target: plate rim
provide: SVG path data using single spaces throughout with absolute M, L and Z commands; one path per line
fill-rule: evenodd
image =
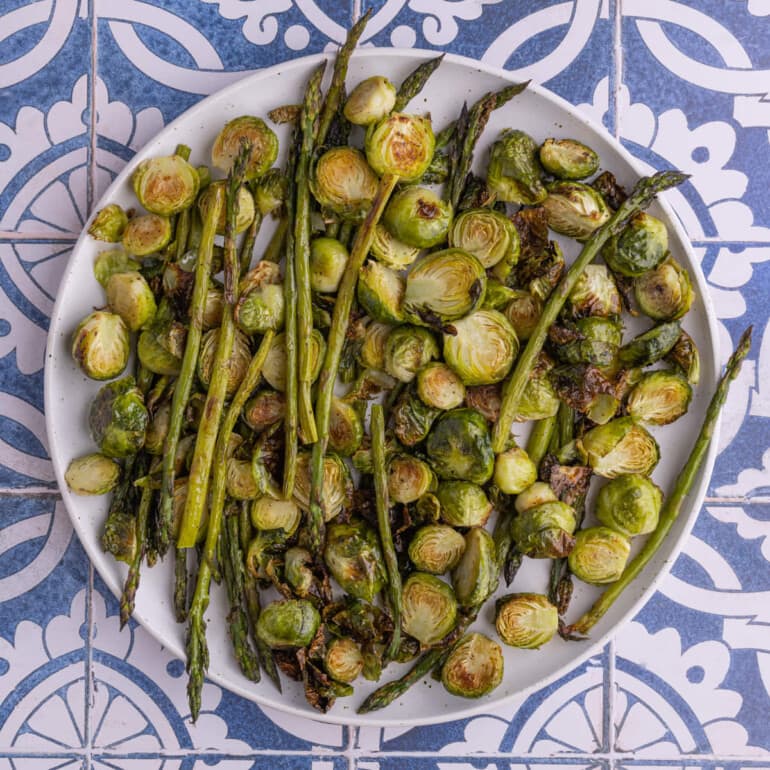
M 702 507 L 716 459 L 722 419 L 721 415 L 714 429 L 697 487 L 687 497 L 691 510 L 683 529 L 673 544 L 665 566 L 656 573 L 638 597 L 618 619 L 613 629 L 594 639 L 588 639 L 573 658 L 538 681 L 499 698 L 469 701 L 466 708 L 451 713 L 409 718 L 386 717 L 381 711 L 367 717 L 355 713 L 311 713 L 278 699 L 273 700 L 249 689 L 247 680 L 240 684 L 215 671 L 207 672 L 206 677 L 223 688 L 264 707 L 313 721 L 350 726 L 376 725 L 382 727 L 426 726 L 471 718 L 505 706 L 515 700 L 547 687 L 582 664 L 610 641 L 649 601 L 661 580 L 667 576 L 688 538 Z M 171 137 L 180 122 L 192 120 L 198 112 L 205 112 L 209 100 L 223 98 L 243 88 L 249 82 L 259 82 L 291 69 L 311 68 L 324 60 L 334 60 L 337 51 L 325 51 L 281 62 L 248 74 L 225 87 L 208 95 L 176 117 L 142 146 L 125 165 L 93 206 L 87 221 L 73 247 L 61 277 L 59 286 L 67 282 L 74 269 L 75 257 L 88 237 L 87 228 L 94 214 L 104 206 L 116 188 L 121 187 L 148 150 L 150 145 Z M 53 417 L 51 381 L 56 334 L 61 332 L 56 323 L 64 297 L 57 287 L 57 295 L 50 317 L 50 325 L 46 341 L 44 375 L 44 403 L 46 434 L 59 493 L 72 525 L 90 561 L 115 597 L 119 598 L 122 588 L 107 569 L 103 553 L 96 550 L 84 535 L 85 529 L 69 508 L 69 496 L 59 455 L 52 450 Z M 710 364 L 715 381 L 719 378 L 721 367 L 720 337 L 715 310 L 702 269 L 681 220 L 665 197 L 658 196 L 656 200 L 668 218 L 667 226 L 674 230 L 693 268 L 694 279 L 703 304 L 714 357 Z M 639 177 L 647 174 L 641 162 L 601 124 L 562 97 L 541 85 L 529 81 L 528 90 L 549 101 L 610 143 Z M 443 52 L 427 49 L 365 47 L 356 49 L 352 58 L 377 58 L 408 59 L 415 62 L 435 57 Z M 445 61 L 514 83 L 523 81 L 509 71 L 462 55 L 444 52 Z M 138 607 L 131 618 L 175 656 L 184 661 L 184 650 L 155 630 Z

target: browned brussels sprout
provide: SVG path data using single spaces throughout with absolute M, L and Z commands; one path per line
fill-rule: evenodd
M 657 320 L 673 320 L 681 318 L 688 312 L 694 299 L 694 294 L 688 271 L 670 256 L 655 268 L 634 279 L 634 291 L 637 302 L 642 312 L 651 318 Z
M 199 190 L 200 181 L 197 171 L 180 154 L 146 159 L 137 166 L 132 176 L 132 186 L 139 201 L 147 211 L 167 217 L 190 207 L 194 202 Z
M 574 547 L 568 558 L 569 567 L 574 575 L 585 582 L 593 584 L 603 584 L 615 582 L 621 575 L 626 565 L 630 552 L 630 542 L 628 538 L 608 527 L 596 526 L 581 530 L 576 535 Z
M 143 447 L 149 418 L 142 393 L 137 387 L 133 376 L 128 376 L 103 385 L 91 404 L 89 411 L 89 425 L 91 433 L 101 452 L 110 457 L 122 458 L 134 454 Z
M 73 358 L 88 377 L 98 380 L 110 379 L 122 373 L 127 364 L 130 351 L 129 329 L 119 315 L 102 311 L 95 311 L 82 320 L 73 334 L 71 349 Z
M 432 362 L 421 368 L 417 376 L 417 392 L 422 401 L 427 405 L 438 409 L 447 410 L 459 407 L 465 398 L 465 387 L 462 381 L 450 367 L 441 362 Z
M 658 266 L 664 259 L 668 251 L 668 234 L 665 224 L 660 220 L 645 212 L 637 212 L 626 227 L 619 235 L 611 237 L 602 250 L 603 257 L 613 271 L 629 277 L 635 277 Z
M 332 575 L 343 589 L 352 596 L 372 602 L 387 581 L 383 556 L 376 531 L 361 519 L 352 519 L 349 523 L 334 522 L 328 526 L 324 554 L 324 561 Z
M 561 501 L 551 501 L 532 506 L 522 512 L 513 520 L 511 531 L 517 548 L 522 554 L 535 558 L 561 558 L 569 553 L 574 543 L 572 535 L 576 526 L 575 512 L 572 507 Z
M 504 661 L 501 649 L 498 644 L 481 633 L 475 632 L 466 635 L 459 640 L 452 649 L 441 670 L 441 679 L 444 686 L 451 694 L 468 698 L 478 698 L 488 694 L 502 683 L 504 668 Z
M 433 335 L 428 329 L 407 325 L 402 325 L 393 329 L 388 336 L 385 345 L 385 371 L 397 380 L 407 383 L 413 380 L 419 370 L 431 360 L 439 357 L 439 348 Z
M 596 504 L 596 515 L 599 522 L 628 537 L 650 533 L 656 528 L 662 501 L 662 492 L 654 483 L 647 478 L 638 474 L 624 474 L 612 479 L 600 489 Z
M 437 419 L 428 435 L 426 447 L 428 458 L 440 478 L 471 481 L 477 484 L 484 484 L 491 478 L 494 468 L 494 454 L 487 424 L 483 416 L 473 409 L 461 408 L 444 413 Z
M 262 609 L 257 622 L 255 630 L 257 638 L 272 649 L 280 649 L 307 646 L 314 638 L 320 624 L 320 616 L 317 610 L 310 601 L 304 599 L 288 600 L 272 602 Z
M 506 129 L 491 147 L 487 182 L 491 191 L 495 193 L 499 200 L 528 205 L 535 205 L 545 200 L 548 194 L 543 182 L 543 170 L 538 157 L 538 144 L 528 135 L 521 130 Z
M 79 495 L 100 495 L 105 494 L 115 488 L 119 480 L 121 471 L 120 466 L 115 460 L 101 453 L 93 453 L 74 459 L 70 462 L 64 476 L 66 483 L 71 491 Z
M 539 159 L 544 169 L 551 174 L 561 179 L 570 180 L 579 180 L 589 177 L 598 170 L 600 162 L 598 154 L 586 145 L 574 139 L 567 138 L 563 139 L 547 138 L 539 149 Z
M 537 649 L 549 641 L 555 634 L 558 628 L 558 609 L 549 602 L 546 596 L 532 593 L 515 593 L 502 598 L 497 602 L 495 624 L 497 632 L 504 643 L 511 646 L 528 649 Z
M 333 398 L 331 408 L 329 427 L 329 445 L 332 450 L 342 456 L 350 456 L 356 451 L 362 442 L 364 431 L 360 415 L 352 404 L 337 398 Z
M 556 232 L 584 241 L 610 218 L 611 212 L 601 195 L 589 185 L 571 181 L 558 181 L 547 185 L 548 195 L 542 204 L 546 211 L 550 228 Z
M 106 206 L 97 212 L 88 229 L 88 233 L 96 240 L 113 243 L 119 242 L 128 223 L 128 218 L 126 212 L 117 204 L 112 203 Z
M 324 666 L 327 673 L 338 682 L 351 683 L 361 674 L 364 666 L 364 658 L 358 644 L 352 639 L 348 637 L 336 637 L 328 644 L 324 660 Z
M 480 527 L 472 527 L 465 535 L 465 549 L 459 563 L 452 572 L 452 580 L 455 593 L 458 603 L 462 606 L 471 607 L 481 605 L 497 587 L 498 575 L 496 564 L 496 548 L 495 543 L 491 535 L 487 530 Z
M 394 108 L 396 101 L 396 90 L 394 85 L 386 78 L 382 76 L 373 76 L 362 81 L 353 89 L 344 105 L 343 114 L 348 121 L 356 125 L 367 126 L 386 117 Z
M 416 531 L 410 542 L 408 550 L 409 557 L 417 570 L 431 574 L 440 575 L 455 567 L 459 563 L 466 546 L 465 538 L 456 530 L 452 527 L 444 524 L 426 524 Z
M 678 320 L 662 323 L 639 335 L 621 347 L 618 353 L 618 357 L 621 363 L 628 367 L 643 367 L 652 364 L 665 357 L 672 349 L 679 339 L 680 335 L 680 324 Z
M 428 188 L 417 186 L 407 186 L 398 191 L 391 197 L 382 218 L 383 223 L 390 233 L 403 243 L 416 248 L 430 248 L 446 241 L 450 224 L 452 220 L 452 208 L 450 203 Z
M 462 249 L 476 256 L 484 268 L 490 268 L 503 260 L 512 267 L 518 260 L 520 248 L 520 241 L 517 230 L 510 219 L 501 213 L 489 208 L 479 208 L 462 212 L 455 220 L 449 233 L 449 242 L 450 246 Z
M 406 320 L 402 308 L 406 283 L 404 278 L 396 271 L 374 260 L 370 260 L 361 267 L 357 288 L 357 297 L 361 306 L 371 318 L 380 323 L 398 324 Z
M 682 329 L 676 342 L 669 352 L 664 356 L 664 360 L 673 365 L 676 369 L 682 373 L 691 385 L 696 386 L 700 378 L 700 358 L 698 349 L 692 337 Z
M 647 476 L 652 472 L 659 460 L 659 447 L 654 438 L 641 426 L 635 423 L 633 417 L 620 417 L 592 429 L 585 434 L 579 442 L 586 454 L 589 463 L 596 474 L 608 478 L 613 478 L 621 474 L 636 473 Z
M 435 645 L 455 628 L 457 617 L 457 600 L 451 587 L 436 576 L 420 572 L 413 572 L 404 583 L 402 597 L 402 627 L 405 632 L 416 639 L 425 647 Z
M 436 496 L 441 506 L 441 517 L 444 522 L 454 527 L 484 527 L 492 511 L 493 507 L 482 487 L 469 481 L 459 480 L 447 480 L 440 483 L 436 492 Z
M 406 446 L 413 446 L 424 440 L 427 436 L 440 411 L 434 407 L 429 406 L 410 389 L 402 392 L 393 409 L 392 416 L 394 433 L 400 442 Z
M 398 454 L 391 458 L 388 464 L 387 475 L 389 497 L 392 502 L 406 504 L 415 502 L 428 492 L 435 491 L 437 484 L 434 472 L 427 463 L 412 455 Z
M 131 218 L 125 228 L 121 240 L 123 248 L 129 253 L 138 257 L 143 257 L 160 251 L 169 244 L 172 236 L 172 226 L 169 218 L 156 214 L 145 214 Z
M 687 412 L 692 396 L 692 388 L 684 377 L 676 373 L 660 370 L 644 374 L 630 392 L 626 405 L 628 413 L 638 421 L 656 425 L 663 425 L 671 423 Z
M 366 134 L 365 147 L 367 161 L 378 175 L 391 174 L 398 176 L 404 183 L 418 180 L 428 168 L 433 157 L 435 146 L 435 139 L 429 118 L 399 113 L 393 113 L 371 126 Z
M 362 220 L 370 208 L 376 192 L 378 183 L 377 177 L 364 156 L 360 151 L 351 147 L 335 147 L 325 152 L 317 161 L 311 181 L 311 188 L 314 195 L 323 208 L 346 220 L 355 221 Z
M 229 172 L 239 153 L 244 140 L 251 146 L 245 177 L 249 180 L 255 180 L 265 174 L 276 161 L 278 150 L 278 140 L 274 132 L 259 118 L 252 116 L 241 116 L 228 121 L 216 138 L 211 151 L 212 165 L 225 172 Z

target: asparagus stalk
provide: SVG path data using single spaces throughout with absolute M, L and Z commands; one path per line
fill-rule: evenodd
M 136 547 L 124 585 L 120 601 L 120 629 L 126 625 L 135 608 L 135 599 L 140 580 L 141 563 L 145 555 L 149 515 L 154 492 L 150 484 L 142 487 L 139 505 L 137 510 L 135 526 L 136 534 Z
M 690 491 L 704 459 L 722 408 L 725 402 L 731 382 L 737 377 L 744 359 L 749 351 L 751 344 L 752 327 L 748 327 L 742 334 L 737 346 L 730 358 L 707 409 L 700 431 L 689 456 L 677 478 L 673 490 L 663 505 L 656 529 L 651 533 L 640 551 L 629 563 L 618 580 L 606 589 L 588 612 L 564 630 L 571 639 L 582 639 L 604 615 L 615 601 L 651 560 L 664 540 L 680 513 L 683 501 Z
M 378 525 L 388 579 L 388 597 L 393 623 L 393 634 L 385 655 L 387 661 L 396 658 L 400 646 L 402 590 L 401 577 L 391 529 L 385 439 L 385 423 L 383 406 L 375 403 L 371 410 L 371 430 L 372 452 Z
M 171 406 L 168 431 L 164 443 L 160 504 L 158 508 L 158 526 L 157 539 L 159 552 L 164 554 L 171 539 L 173 524 L 173 498 L 175 474 L 174 464 L 185 411 L 195 378 L 196 367 L 202 335 L 203 319 L 209 282 L 216 229 L 223 205 L 223 196 L 220 190 L 215 190 L 210 207 L 207 211 L 197 255 L 193 292 L 189 312 L 189 325 L 181 368 L 175 385 Z
M 548 450 L 556 425 L 556 415 L 536 420 L 527 443 L 526 451 L 533 463 L 538 467 Z
M 504 383 L 501 410 L 493 430 L 492 441 L 493 448 L 496 453 L 504 451 L 519 404 L 520 399 L 537 357 L 545 342 L 548 330 L 554 322 L 586 266 L 592 262 L 605 242 L 623 229 L 632 215 L 649 204 L 657 194 L 686 180 L 688 175 L 675 171 L 663 171 L 640 180 L 629 197 L 603 226 L 597 229 L 586 242 L 577 258 L 550 296 L 534 329 L 512 372 Z
M 188 581 L 187 558 L 188 549 L 180 548 L 175 548 L 175 555 L 174 603 L 175 619 L 180 623 L 187 621 L 188 606 Z
M 240 261 L 240 270 L 242 274 L 247 272 L 250 267 L 255 243 L 263 221 L 262 213 L 256 207 L 254 218 L 244 234 L 244 238 L 241 246 Z
M 398 90 L 396 100 L 394 107 L 394 112 L 402 112 L 408 104 L 423 88 L 432 74 L 439 67 L 444 57 L 444 53 L 439 56 L 428 60 L 422 63 L 411 73 L 406 77 Z

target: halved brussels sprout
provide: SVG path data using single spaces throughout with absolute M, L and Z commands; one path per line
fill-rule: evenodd
M 600 369 L 590 364 L 566 364 L 551 370 L 551 382 L 560 400 L 576 411 L 587 415 L 592 422 L 604 424 L 614 417 L 620 405 L 620 401 L 617 395 L 617 384 L 608 379 Z
M 286 551 L 284 558 L 284 574 L 287 582 L 291 587 L 296 595 L 302 598 L 308 598 L 314 586 L 315 578 L 311 568 L 314 562 L 313 556 L 306 548 L 295 546 Z
M 262 375 L 269 385 L 276 390 L 284 392 L 286 385 L 286 366 L 285 335 L 282 333 L 275 336 L 264 363 Z M 314 328 L 311 337 L 311 350 L 313 363 L 312 376 L 313 383 L 320 372 L 326 350 L 326 342 L 321 332 Z
M 284 205 L 288 190 L 288 178 L 279 168 L 272 168 L 261 177 L 253 189 L 255 204 L 263 217 L 273 214 L 277 216 Z
M 586 363 L 605 368 L 615 367 L 622 338 L 622 330 L 619 322 L 608 318 L 596 317 L 579 318 L 575 325 L 574 339 L 561 342 L 555 346 L 555 350 L 560 360 L 571 364 Z
M 226 392 L 226 397 L 232 399 L 248 369 L 251 359 L 249 338 L 238 329 L 234 338 L 232 352 L 227 364 L 228 374 Z M 213 329 L 203 334 L 197 366 L 198 379 L 206 390 L 210 383 L 219 340 L 220 329 Z
M 542 301 L 537 297 L 526 291 L 515 290 L 517 295 L 509 301 L 504 310 L 504 314 L 514 329 L 519 341 L 528 341 L 539 320 L 543 307 Z
M 254 219 L 256 212 L 254 199 L 245 184 L 238 191 L 235 235 L 247 230 Z M 214 198 L 218 195 L 217 190 L 225 191 L 226 181 L 216 181 L 209 185 L 198 198 L 198 207 L 201 217 L 205 219 L 207 211 L 212 204 Z M 222 206 L 216 229 L 217 234 L 223 235 L 226 227 L 226 208 Z M 224 191 L 222 195 L 224 199 Z
M 385 345 L 385 371 L 399 381 L 407 383 L 412 381 L 416 376 L 418 371 L 430 361 L 439 357 L 439 349 L 433 334 L 425 328 L 403 325 L 393 329 L 388 336 Z
M 348 262 L 349 253 L 346 247 L 337 239 L 328 237 L 318 237 L 311 242 L 310 255 L 310 284 L 313 291 L 324 293 L 332 293 L 337 291 Z
M 441 517 L 444 522 L 454 527 L 484 527 L 493 509 L 492 505 L 482 487 L 472 482 L 461 480 L 446 480 L 439 484 L 435 494 L 441 506 Z
M 265 285 L 242 294 L 239 297 L 234 310 L 234 318 L 239 328 L 248 335 L 263 334 L 269 330 L 278 331 L 283 328 L 285 303 L 283 286 L 279 284 L 265 284 Z
M 495 543 L 490 533 L 481 527 L 472 527 L 465 535 L 466 546 L 460 561 L 453 571 L 452 580 L 456 598 L 461 606 L 470 607 L 477 606 L 483 603 L 490 594 L 497 588 L 498 574 L 496 566 L 496 548 Z
M 524 289 L 544 303 L 559 283 L 566 269 L 566 263 L 560 245 L 554 241 L 547 241 L 540 251 L 525 255 L 524 248 L 516 272 L 516 281 L 519 288 Z M 519 212 L 517 216 L 526 212 Z M 502 263 L 498 263 L 494 270 Z
M 121 242 L 124 249 L 131 254 L 140 257 L 146 256 L 160 251 L 169 244 L 172 236 L 172 228 L 170 219 L 156 214 L 147 214 L 133 217 L 128 223 L 123 232 Z
M 394 432 L 399 441 L 406 446 L 413 446 L 424 440 L 441 411 L 424 403 L 410 388 L 404 391 L 397 400 L 391 414 Z
M 362 421 L 357 410 L 351 404 L 333 396 L 329 420 L 329 445 L 332 450 L 342 456 L 350 456 L 357 450 L 363 440 L 364 430 Z
M 658 267 L 648 271 L 634 279 L 634 294 L 641 310 L 645 315 L 656 320 L 673 320 L 681 318 L 688 312 L 694 299 L 694 294 L 688 271 L 669 255 Z
M 132 176 L 132 185 L 139 202 L 147 211 L 168 217 L 190 207 L 194 202 L 199 190 L 200 180 L 195 168 L 179 155 L 147 158 L 137 166 Z
M 121 510 L 111 511 L 104 525 L 100 540 L 103 551 L 112 555 L 115 560 L 131 564 L 137 552 L 137 544 L 136 517 L 132 513 Z
M 405 280 L 400 274 L 388 267 L 375 261 L 370 260 L 361 267 L 357 288 L 357 296 L 359 303 L 371 318 L 382 323 L 398 324 L 404 322 L 404 314 L 401 306 L 403 301 L 405 289 Z
M 558 500 L 556 495 L 548 483 L 540 481 L 535 481 L 518 495 L 515 502 L 515 509 L 520 514 L 543 503 L 550 502 L 554 502 Z
M 299 525 L 301 518 L 301 512 L 297 504 L 292 500 L 279 500 L 265 495 L 256 498 L 250 506 L 250 516 L 253 526 L 259 531 L 281 529 L 289 535 L 293 534 Z
M 255 473 L 253 463 L 249 460 L 242 460 L 231 457 L 226 460 L 226 490 L 228 495 L 235 500 L 255 500 L 263 491 Z
M 682 329 L 676 342 L 669 352 L 664 357 L 666 361 L 674 365 L 675 368 L 682 373 L 691 385 L 696 386 L 700 378 L 700 360 L 698 348 L 691 336 Z
M 108 380 L 118 375 L 125 369 L 130 353 L 130 345 L 129 330 L 119 315 L 102 311 L 95 311 L 82 320 L 73 334 L 71 349 L 73 358 L 88 377 L 98 380 Z
M 353 488 L 352 482 L 348 468 L 344 461 L 335 454 L 327 453 L 324 459 L 322 488 L 320 497 L 325 521 L 330 521 L 347 507 L 351 501 Z M 297 459 L 297 469 L 294 492 L 294 499 L 303 510 L 309 510 L 311 482 L 311 452 L 300 452 Z
M 596 503 L 596 517 L 602 524 L 615 530 L 628 537 L 647 534 L 656 529 L 663 497 L 661 490 L 649 479 L 638 474 L 627 474 L 618 476 L 611 480 L 600 489 Z
M 518 495 L 537 481 L 537 467 L 523 448 L 515 446 L 510 449 L 497 455 L 495 460 L 494 481 L 499 490 L 505 494 Z
M 288 534 L 282 529 L 271 529 L 273 530 L 257 531 L 249 544 L 245 558 L 245 566 L 250 575 L 260 580 L 271 581 L 275 574 L 277 563 L 277 558 L 284 554 L 287 549 Z
M 485 419 L 491 423 L 495 423 L 499 417 L 502 401 L 502 387 L 500 383 L 489 385 L 473 386 L 466 389 L 465 405 L 479 412 Z
M 440 575 L 455 567 L 459 563 L 466 546 L 465 538 L 452 527 L 444 524 L 427 524 L 417 530 L 411 540 L 408 549 L 409 557 L 415 566 L 417 570 L 431 574 Z
M 93 272 L 96 279 L 102 287 L 106 287 L 109 278 L 115 273 L 134 271 L 138 271 L 141 267 L 141 263 L 132 257 L 121 247 L 107 250 L 99 252 L 94 261 Z
M 282 420 L 285 414 L 286 400 L 284 394 L 273 390 L 261 390 L 245 403 L 242 415 L 244 422 L 253 430 L 258 433 Z
M 547 213 L 549 227 L 556 232 L 584 242 L 590 235 L 610 218 L 611 212 L 600 193 L 590 186 L 579 182 L 559 181 L 547 185 L 548 195 L 542 204 Z
M 463 402 L 465 395 L 465 388 L 463 382 L 451 368 L 442 362 L 431 362 L 419 370 L 417 377 L 417 392 L 419 396 L 426 405 L 434 407 L 438 409 L 447 410 L 459 407 Z
M 620 348 L 618 356 L 621 363 L 632 367 L 644 367 L 654 363 L 666 356 L 672 349 L 679 339 L 680 335 L 680 321 L 671 321 L 662 323 L 637 336 Z
M 392 111 L 396 101 L 396 90 L 394 85 L 386 78 L 382 76 L 372 76 L 358 83 L 350 94 L 344 105 L 343 114 L 348 121 L 356 125 L 366 126 L 384 118 Z
M 664 259 L 668 251 L 668 234 L 665 224 L 660 220 L 645 212 L 637 212 L 630 220 L 628 225 L 617 235 L 610 238 L 602 249 L 602 255 L 612 270 L 628 277 L 636 277 L 658 266 Z
M 539 149 L 539 159 L 545 170 L 558 178 L 566 180 L 579 180 L 590 176 L 598 170 L 600 162 L 598 154 L 586 145 L 576 140 L 567 138 L 563 139 L 547 138 Z
M 454 334 L 444 333 L 443 338 L 443 350 L 445 361 L 455 371 L 466 386 L 485 385 L 492 384 L 502 381 L 508 373 L 518 353 L 519 347 L 515 331 L 504 315 L 495 310 L 478 310 L 453 323 Z
M 478 259 L 484 268 L 489 268 L 504 260 L 512 266 L 517 263 L 520 247 L 520 241 L 518 232 L 510 219 L 501 213 L 489 208 L 480 208 L 462 212 L 455 220 L 449 233 L 449 246 L 459 248 L 472 254 Z
M 101 453 L 91 453 L 71 460 L 64 475 L 66 483 L 71 491 L 79 495 L 100 495 L 105 494 L 115 488 L 119 480 L 121 471 L 120 465 L 113 459 Z
M 425 462 L 411 455 L 398 454 L 389 460 L 387 471 L 388 491 L 391 502 L 406 504 L 415 502 L 425 494 L 436 489 L 436 478 L 430 466 Z
M 417 258 L 420 252 L 420 248 L 409 245 L 399 240 L 393 235 L 388 230 L 382 223 L 378 223 L 375 228 L 374 236 L 371 246 L 371 254 L 380 262 L 396 270 L 401 270 L 412 264 Z
M 652 472 L 659 459 L 659 447 L 654 438 L 641 426 L 635 423 L 632 417 L 621 417 L 592 429 L 585 434 L 579 442 L 586 453 L 588 461 L 595 473 L 606 478 L 613 478 L 621 474 L 636 473 L 647 476 Z
M 546 596 L 533 593 L 514 593 L 497 601 L 495 624 L 498 635 L 505 644 L 515 647 L 529 649 L 537 649 L 549 641 L 556 633 L 559 621 L 557 608 L 549 602 Z
M 384 560 L 376 531 L 364 521 L 360 519 L 351 519 L 350 523 L 333 523 L 327 528 L 324 561 L 332 575 L 343 589 L 352 596 L 372 602 L 387 582 Z
M 473 409 L 461 408 L 446 412 L 437 419 L 428 435 L 426 449 L 428 457 L 439 477 L 445 479 L 457 479 L 471 481 L 477 484 L 484 484 L 491 478 L 494 468 L 494 454 L 487 424 L 483 416 Z
M 435 645 L 454 629 L 457 618 L 457 600 L 451 587 L 434 575 L 421 572 L 413 572 L 404 583 L 402 595 L 402 628 L 406 633 L 415 638 L 425 647 Z
M 487 280 L 487 288 L 482 308 L 498 310 L 502 312 L 511 301 L 518 298 L 520 292 L 505 285 L 494 277 Z
M 535 558 L 562 558 L 570 552 L 574 542 L 572 535 L 576 527 L 575 511 L 572 507 L 562 501 L 551 501 L 532 506 L 521 512 L 512 522 L 511 531 L 517 548 L 522 554 Z
M 417 186 L 407 186 L 396 192 L 389 201 L 382 217 L 383 224 L 397 239 L 410 246 L 418 248 L 429 248 L 445 242 L 452 218 L 452 208 L 450 203 L 444 200 L 429 188 Z
M 278 140 L 276 135 L 260 118 L 252 116 L 239 116 L 227 122 L 216 138 L 211 151 L 212 165 L 228 173 L 239 154 L 244 139 L 251 147 L 244 177 L 248 180 L 254 180 L 266 173 L 275 162 L 278 152 Z
M 385 353 L 387 340 L 394 327 L 388 324 L 373 322 L 366 327 L 363 340 L 360 348 L 358 354 L 359 361 L 364 367 L 379 370 L 385 370 Z
M 378 186 L 378 178 L 361 152 L 354 148 L 345 146 L 328 149 L 316 162 L 310 182 L 312 192 L 322 207 L 347 220 L 354 221 L 362 220 L 370 208 Z
M 326 671 L 334 680 L 345 683 L 352 683 L 361 673 L 364 666 L 364 658 L 358 644 L 349 637 L 336 637 L 328 644 L 324 659 L 324 667 Z
M 272 649 L 279 649 L 308 646 L 315 636 L 321 621 L 319 613 L 310 601 L 303 599 L 293 599 L 273 602 L 262 609 L 255 627 L 256 637 Z
M 106 286 L 106 296 L 110 310 L 120 316 L 131 331 L 137 331 L 151 322 L 156 312 L 157 308 L 153 293 L 144 277 L 138 272 L 123 272 L 113 274 L 109 279 Z
M 101 241 L 115 243 L 120 241 L 128 221 L 127 213 L 117 204 L 113 203 L 106 206 L 97 212 L 88 229 L 88 233 L 95 239 Z
M 541 354 L 526 383 L 520 399 L 514 421 L 523 422 L 542 419 L 553 416 L 557 413 L 559 406 L 559 400 L 551 380 L 551 372 L 553 365 L 550 359 L 545 355 Z
M 622 308 L 620 295 L 616 283 L 606 265 L 592 264 L 587 266 L 579 276 L 568 300 L 567 307 L 573 318 L 581 318 L 587 316 L 615 317 L 620 315 Z
M 139 451 L 144 444 L 145 434 L 149 421 L 149 415 L 144 403 L 142 392 L 137 387 L 134 377 L 130 375 L 106 384 L 100 388 L 89 409 L 89 427 L 93 438 L 102 453 L 110 457 L 126 457 Z
M 175 376 L 180 372 L 182 361 L 180 356 L 168 349 L 162 329 L 157 330 L 152 327 L 142 331 L 138 337 L 137 348 L 137 356 L 143 367 L 156 374 L 162 375 Z
M 619 579 L 626 565 L 630 552 L 630 539 L 606 526 L 596 526 L 580 530 L 576 535 L 574 548 L 569 555 L 568 562 L 571 572 L 578 578 L 587 583 L 600 585 L 614 582 Z
M 673 422 L 687 412 L 692 396 L 692 388 L 684 377 L 676 373 L 664 371 L 655 371 L 644 374 L 629 394 L 626 406 L 628 412 L 634 419 L 655 425 L 664 425 Z
M 419 323 L 442 328 L 449 322 L 459 319 L 479 308 L 483 301 L 486 288 L 486 274 L 480 262 L 472 255 L 459 249 L 447 249 L 424 256 L 415 263 L 407 277 L 403 306 L 405 313 Z
M 378 175 L 393 174 L 399 177 L 401 181 L 409 182 L 418 180 L 428 168 L 433 157 L 435 145 L 435 139 L 429 118 L 399 113 L 393 113 L 376 123 L 367 131 L 365 141 L 366 158 L 370 165 Z
M 145 437 L 144 450 L 152 455 L 159 456 L 163 453 L 165 440 L 168 430 L 170 419 L 171 406 L 170 401 L 165 401 L 155 408 L 148 426 Z
M 441 672 L 442 683 L 450 694 L 468 698 L 478 698 L 488 694 L 496 688 L 502 681 L 504 670 L 504 661 L 501 649 L 498 644 L 481 633 L 473 632 L 464 636 L 455 644 L 443 665 Z
M 487 182 L 490 189 L 499 200 L 527 205 L 535 205 L 545 200 L 548 194 L 542 180 L 543 170 L 538 157 L 538 144 L 528 135 L 521 130 L 506 129 L 491 147 Z

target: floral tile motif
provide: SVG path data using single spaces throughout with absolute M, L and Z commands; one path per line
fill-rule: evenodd
M 119 754 L 98 754 L 92 758 L 92 767 L 101 770 L 202 770 L 213 767 L 223 770 L 347 770 L 347 760 L 341 757 L 319 758 L 308 756 L 278 756 L 272 754 L 268 756 L 231 756 L 216 754 L 196 754 L 179 756 L 165 755 L 156 757 L 138 756 L 123 756 Z
M 608 770 L 610 763 L 600 760 L 583 759 L 578 761 L 552 759 L 541 761 L 527 759 L 495 758 L 466 759 L 458 757 L 427 757 L 400 756 L 373 759 L 359 758 L 355 766 L 355 770 L 400 770 L 407 767 L 411 770 L 557 770 Z
M 81 756 L 73 756 L 49 754 L 34 754 L 27 756 L 15 754 L 10 756 L 3 756 L 0 751 L 0 770 L 87 770 L 87 760 Z

